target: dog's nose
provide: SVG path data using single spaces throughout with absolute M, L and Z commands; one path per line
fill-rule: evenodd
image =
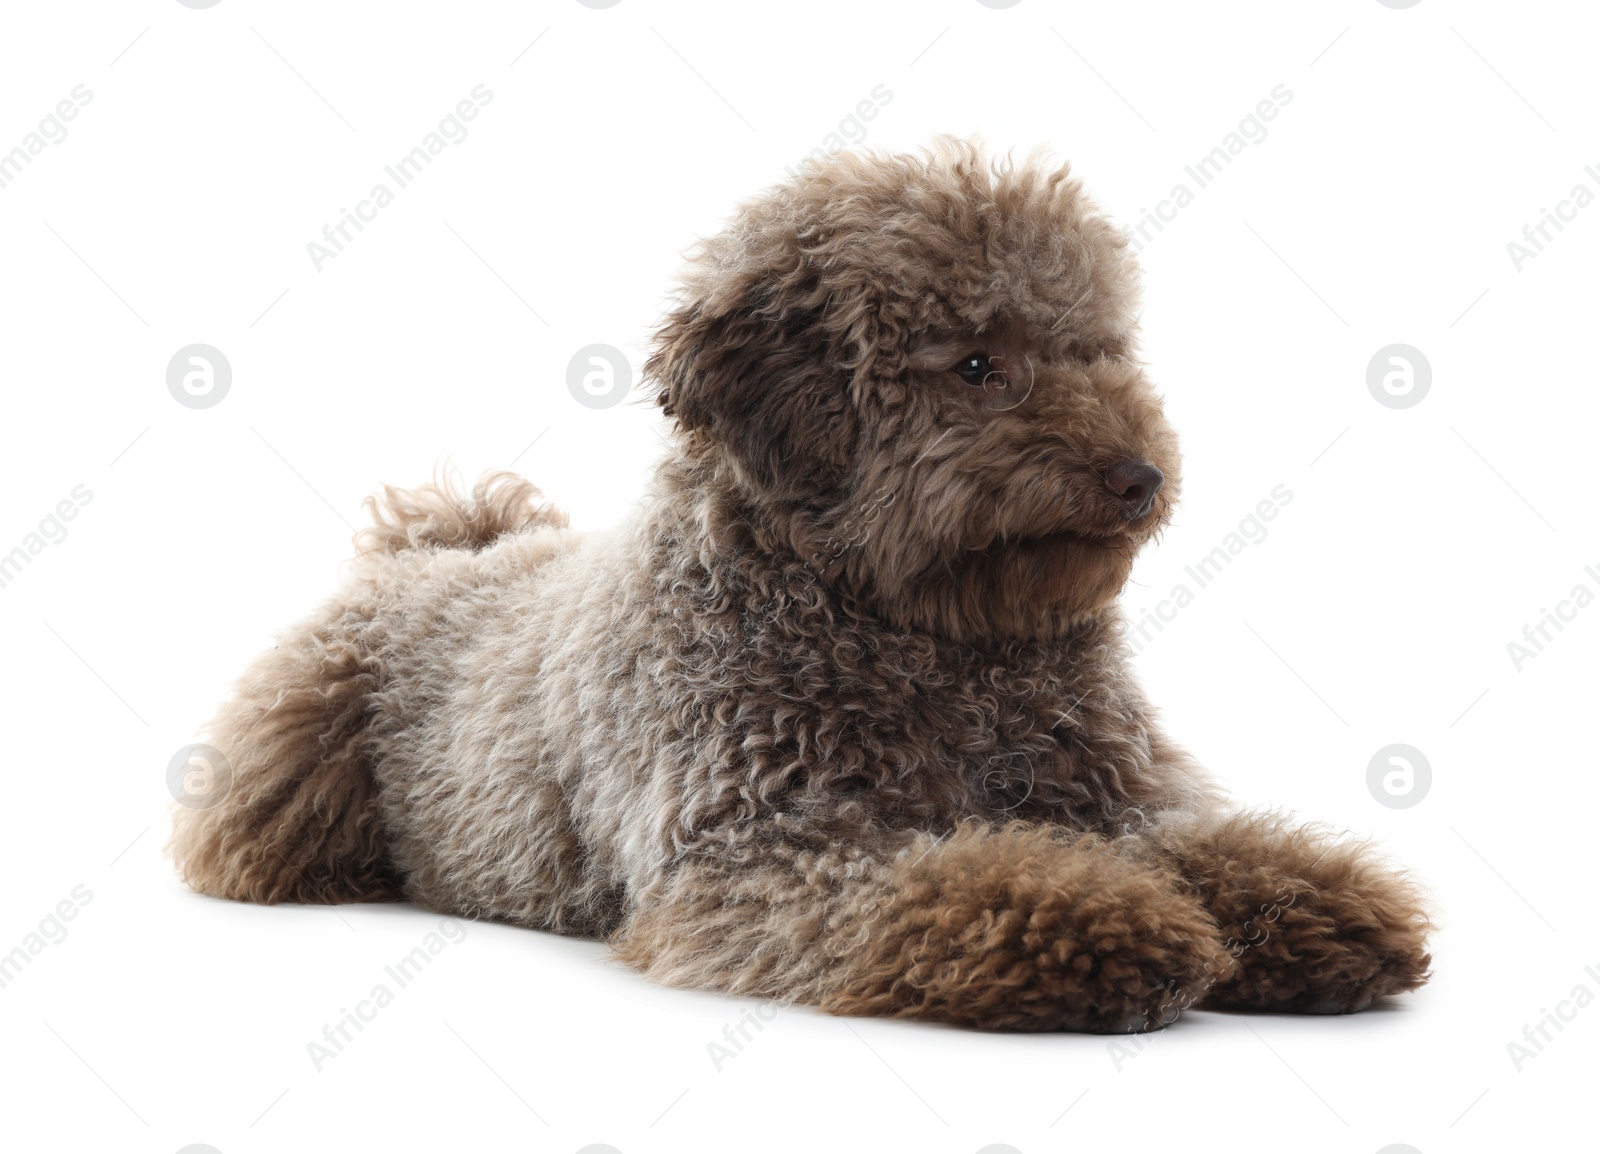
M 1164 476 L 1158 468 L 1146 462 L 1123 460 L 1112 464 L 1106 471 L 1105 482 L 1108 489 L 1122 501 L 1130 520 L 1144 516 L 1151 510 L 1157 493 L 1164 483 Z

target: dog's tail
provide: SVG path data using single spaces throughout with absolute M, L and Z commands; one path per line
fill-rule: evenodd
M 329 903 L 392 900 L 401 897 L 402 878 L 389 860 L 380 796 L 372 770 L 372 725 L 378 708 L 383 673 L 380 636 L 385 627 L 371 599 L 372 587 L 359 579 L 346 592 L 286 634 L 248 670 L 209 728 L 206 745 L 189 747 L 190 761 L 168 770 L 176 801 L 171 851 L 185 880 L 198 891 L 220 897 L 259 902 Z M 375 526 L 357 534 L 357 548 L 373 572 L 380 556 L 410 550 L 483 549 L 505 534 L 536 527 L 564 528 L 567 518 L 544 502 L 535 486 L 509 472 L 485 475 L 466 498 L 443 477 L 410 492 L 386 487 L 382 499 L 368 498 Z
M 366 504 L 375 525 L 356 534 L 357 553 L 396 552 L 408 549 L 465 548 L 478 551 L 503 535 L 532 527 L 566 528 L 567 516 L 548 502 L 530 481 L 503 469 L 483 474 L 468 497 L 459 494 L 450 479 L 442 475 L 412 491 L 385 486 L 382 497 L 368 497 Z

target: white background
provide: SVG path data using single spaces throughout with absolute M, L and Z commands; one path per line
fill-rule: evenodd
M 928 1150 L 1131 1148 L 1469 1151 L 1557 1145 L 1593 1090 L 1600 1008 L 1587 1007 L 1518 1071 L 1506 1046 L 1581 983 L 1600 995 L 1600 937 L 1593 914 L 1597 606 L 1584 609 L 1518 670 L 1506 646 L 1581 583 L 1600 592 L 1593 497 L 1595 267 L 1600 207 L 1585 209 L 1518 271 L 1505 247 L 1600 165 L 1591 22 L 1576 4 L 1067 5 L 643 3 L 320 4 L 226 0 L 206 11 L 146 1 L 8 6 L 0 30 L 0 150 L 12 148 L 81 83 L 93 99 L 0 193 L 5 394 L 0 554 L 20 545 L 78 484 L 93 498 L 0 594 L 9 788 L 0 819 L 0 953 L 18 945 L 79 884 L 94 896 L 0 995 L 0 1089 L 9 1147 L 43 1150 L 580 1150 Z M 663 443 L 649 405 L 582 408 L 566 390 L 566 363 L 582 345 L 615 344 L 637 367 L 686 245 L 816 147 L 880 84 L 893 98 L 866 127 L 865 146 L 911 149 L 943 130 L 1069 158 L 1109 214 L 1135 222 L 1280 83 L 1292 102 L 1146 249 L 1145 352 L 1186 448 L 1185 500 L 1174 528 L 1140 561 L 1127 606 L 1151 609 L 1278 484 L 1294 494 L 1275 520 L 1140 653 L 1138 663 L 1172 730 L 1244 798 L 1373 836 L 1429 883 L 1441 912 L 1433 983 L 1389 1009 L 1333 1020 L 1192 1013 L 1119 1066 L 1105 1038 L 1002 1036 L 785 1010 L 718 1072 L 706 1047 L 754 1004 L 651 987 L 586 942 L 477 923 L 320 1073 L 305 1049 L 436 924 L 410 907 L 259 908 L 200 899 L 178 885 L 164 856 L 167 764 L 271 635 L 329 593 L 367 492 L 422 480 L 446 457 L 468 475 L 514 463 L 591 528 L 626 518 Z M 469 130 L 319 273 L 305 249 L 480 83 L 494 93 Z M 214 409 L 183 408 L 166 389 L 167 360 L 194 341 L 219 347 L 233 365 L 232 391 Z M 1392 410 L 1367 391 L 1367 361 L 1395 341 L 1421 349 L 1434 378 L 1421 404 Z M 1433 786 L 1411 809 L 1381 806 L 1365 785 L 1369 758 L 1396 741 L 1426 754 Z

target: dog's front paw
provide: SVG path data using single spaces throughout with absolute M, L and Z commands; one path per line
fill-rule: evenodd
M 928 1018 L 989 1029 L 1137 1033 L 1164 1027 L 1237 968 L 1215 921 L 1174 872 L 1118 853 L 1089 837 L 1068 846 L 1049 828 L 996 830 L 964 829 L 891 873 L 889 886 L 849 922 L 858 924 L 834 974 L 835 989 L 822 1003 L 829 1012 Z
M 1096 1033 L 1142 1033 L 1170 1026 L 1185 1009 L 1204 1002 L 1217 984 L 1235 978 L 1239 966 L 1214 918 L 1188 894 L 1160 892 L 1144 885 L 1137 894 L 1113 885 L 1071 911 L 1072 927 L 1056 941 L 1059 964 L 1058 975 L 1066 981 L 1062 999 L 1077 1020 L 1069 1027 Z
M 1379 997 L 1413 990 L 1427 981 L 1430 956 L 1425 948 L 1426 918 L 1405 893 L 1405 884 L 1396 878 L 1348 890 L 1309 889 L 1290 881 L 1279 891 L 1288 897 L 1265 905 L 1266 914 L 1255 914 L 1245 924 L 1237 975 L 1213 988 L 1204 1005 L 1321 1014 L 1351 1013 L 1366 1009 Z
M 1431 958 L 1425 947 L 1429 921 L 1410 884 L 1398 875 L 1367 870 L 1356 883 L 1287 888 L 1296 894 L 1267 931 L 1265 941 L 1242 952 L 1238 977 L 1213 991 L 1211 1003 L 1292 1012 L 1323 1014 L 1351 1013 L 1366 1009 L 1378 998 L 1417 989 L 1428 979 Z
M 1314 831 L 1287 828 L 1271 820 L 1238 819 L 1211 833 L 1199 847 L 1186 847 L 1186 871 L 1201 890 L 1201 898 L 1228 938 L 1228 947 L 1239 963 L 1237 971 L 1213 987 L 1202 1005 L 1321 1014 L 1357 1012 L 1384 996 L 1416 989 L 1428 979 L 1431 959 L 1425 944 L 1431 925 L 1420 891 L 1407 877 L 1390 869 L 1365 845 L 1340 843 Z

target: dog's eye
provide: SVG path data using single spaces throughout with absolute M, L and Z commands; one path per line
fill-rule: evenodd
M 976 387 L 982 387 L 989 376 L 998 370 L 989 357 L 982 353 L 974 353 L 965 357 L 953 366 L 953 371 L 967 384 Z

